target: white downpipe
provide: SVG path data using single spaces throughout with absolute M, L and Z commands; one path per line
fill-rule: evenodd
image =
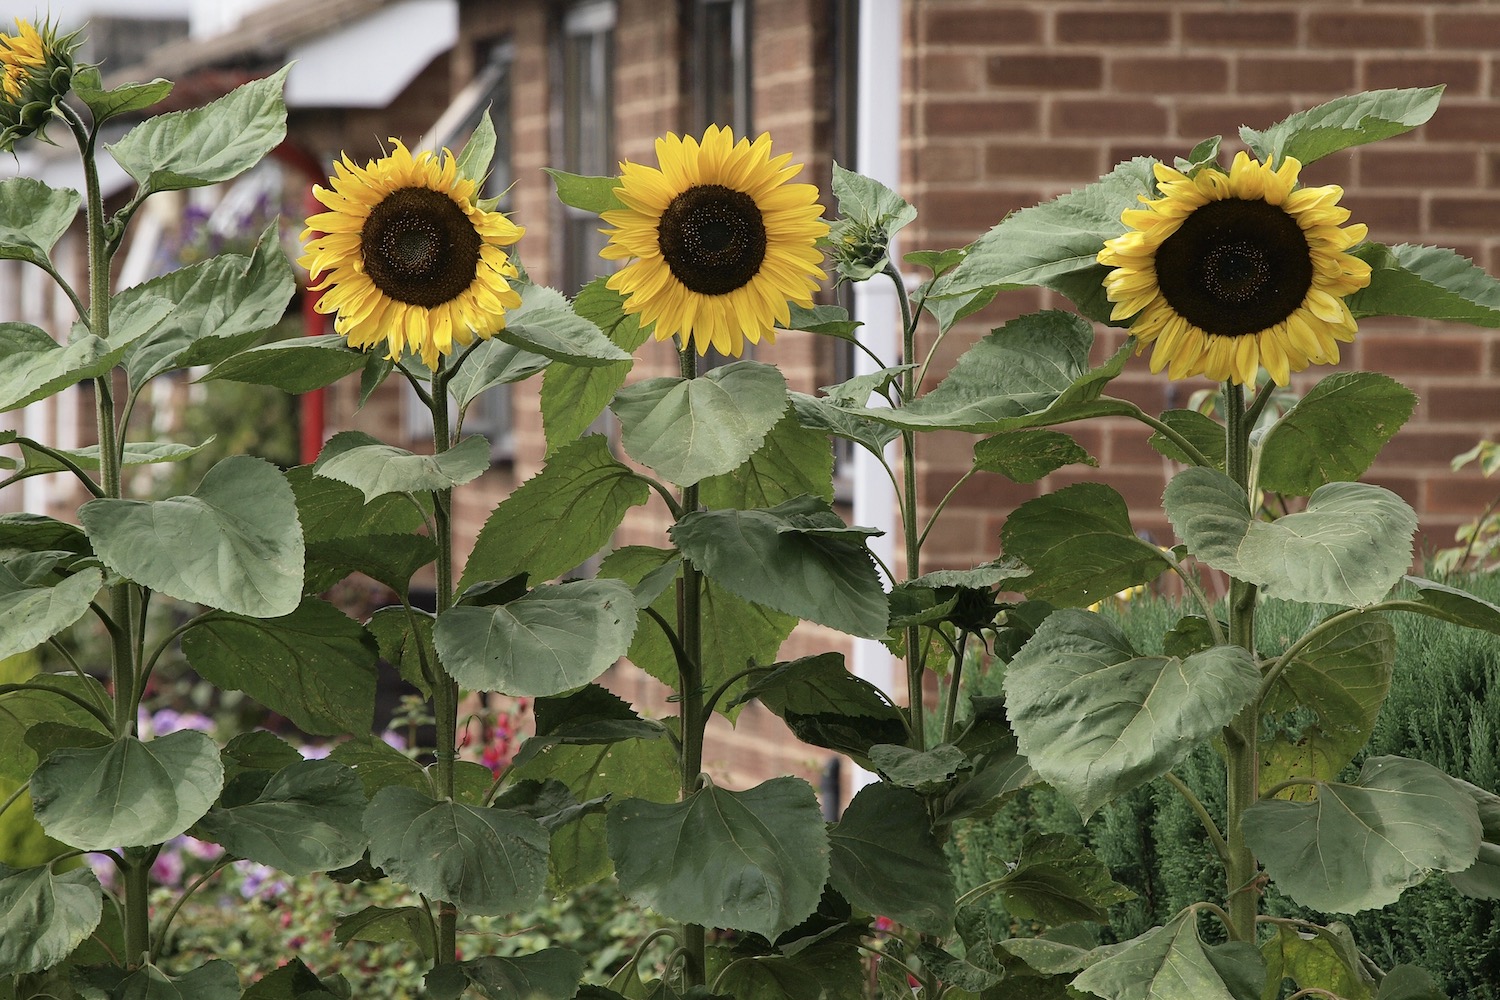
M 903 0 L 861 0 L 857 42 L 856 169 L 896 191 L 900 190 Z M 890 567 L 899 565 L 899 519 L 890 481 L 877 461 L 862 448 L 854 448 L 852 466 L 853 523 L 884 529 L 885 535 L 870 539 L 870 545 Z M 891 363 L 898 363 L 901 340 L 899 301 L 891 282 L 879 278 L 853 285 L 856 316 L 864 322 L 858 335 L 873 353 Z M 877 640 L 854 639 L 852 672 L 889 693 L 898 689 L 891 653 Z M 875 363 L 861 351 L 855 353 L 855 373 L 873 372 Z M 850 776 L 854 790 L 872 781 L 874 776 L 856 766 Z M 887 449 L 887 461 L 894 464 L 897 458 L 894 447 Z M 893 242 L 891 259 L 900 260 Z

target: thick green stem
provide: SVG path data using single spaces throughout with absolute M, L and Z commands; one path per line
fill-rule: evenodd
M 435 767 L 439 794 L 451 800 L 454 796 L 454 776 L 457 751 L 458 684 L 439 664 L 433 682 L 433 702 L 435 725 Z M 437 552 L 435 570 L 435 612 L 440 615 L 451 607 L 453 598 L 452 535 L 452 489 L 433 491 L 434 511 L 434 538 Z M 431 406 L 434 454 L 442 454 L 452 446 L 445 384 L 452 371 L 440 367 L 432 376 Z M 457 953 L 457 911 L 453 902 L 439 901 L 437 922 L 438 948 L 434 963 L 452 962 Z
M 679 593 L 677 631 L 682 651 L 679 661 L 682 737 L 680 750 L 681 782 L 681 798 L 685 800 L 696 791 L 701 773 L 707 722 L 704 686 L 701 667 L 701 573 L 690 560 L 683 560 Z M 685 977 L 687 987 L 706 985 L 706 929 L 701 925 L 687 924 L 682 927 L 682 946 L 685 951 Z M 697 378 L 697 357 L 691 343 L 683 343 L 680 355 L 680 369 L 683 379 Z M 699 490 L 697 484 L 681 488 L 680 516 L 690 515 L 699 509 Z
M 125 892 L 124 906 L 125 916 L 125 959 L 127 967 L 132 968 L 147 960 L 150 947 L 148 898 L 150 885 L 150 862 L 127 852 L 124 870 Z
M 915 433 L 908 430 L 901 433 L 902 488 L 899 499 L 901 526 L 905 549 L 906 579 L 913 579 L 920 575 L 920 547 L 923 534 L 918 525 Z M 921 751 L 926 748 L 920 626 L 912 625 L 905 630 L 905 652 L 909 719 L 913 747 Z M 915 323 L 909 297 L 902 277 L 893 264 L 887 264 L 885 272 L 895 286 L 902 319 L 902 347 L 900 364 L 908 365 L 915 355 Z M 907 367 L 900 375 L 901 402 L 908 406 L 917 392 L 917 373 Z
M 1258 694 L 1224 730 L 1227 774 L 1227 884 L 1231 937 L 1254 943 L 1259 894 L 1252 884 L 1259 873 L 1256 859 L 1245 839 L 1240 821 L 1245 813 L 1259 798 L 1257 745 L 1261 700 Z M 1246 414 L 1243 386 L 1226 382 L 1225 389 L 1227 473 L 1247 492 L 1250 472 L 1249 437 L 1251 426 Z M 1255 655 L 1255 585 L 1231 578 L 1229 602 L 1230 641 Z

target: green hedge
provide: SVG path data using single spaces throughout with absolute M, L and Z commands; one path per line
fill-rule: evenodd
M 1026 790 L 990 821 L 967 824 L 955 832 L 954 864 L 961 892 L 993 877 L 1018 855 L 1020 840 L 1029 831 L 1079 834 L 1138 899 L 1114 907 L 1102 940 L 1127 939 L 1163 922 L 1189 902 L 1222 898 L 1221 870 L 1196 818 L 1173 788 L 1158 780 L 1105 809 L 1085 827 L 1072 807 L 1048 788 Z M 1365 755 L 1395 754 L 1420 759 L 1487 789 L 1500 790 L 1500 641 L 1493 636 L 1408 614 L 1391 617 L 1398 636 L 1398 658 L 1392 687 Z M 1351 916 L 1311 914 L 1272 892 L 1267 901 L 1268 912 L 1342 921 L 1351 928 L 1362 949 L 1384 968 L 1411 961 L 1426 967 L 1453 998 L 1500 1000 L 1500 901 L 1460 897 L 1440 875 L 1405 893 L 1395 905 Z M 1138 598 L 1111 612 L 1140 651 L 1159 652 L 1162 633 L 1179 617 L 1178 605 L 1164 598 Z M 1205 746 L 1175 771 L 1216 815 L 1223 815 L 1225 782 L 1221 760 Z M 1281 649 L 1309 626 L 1312 612 L 1307 606 L 1267 601 L 1258 616 L 1265 653 Z M 1454 582 L 1475 594 L 1500 604 L 1500 574 Z M 1011 918 L 992 897 L 992 917 L 997 932 L 1026 934 L 1035 929 Z M 975 693 L 998 694 L 998 675 L 980 676 Z M 1357 772 L 1363 755 L 1351 765 L 1350 776 Z

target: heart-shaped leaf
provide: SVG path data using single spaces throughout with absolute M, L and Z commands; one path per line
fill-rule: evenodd
M 354 770 L 330 760 L 309 760 L 292 763 L 276 773 L 252 801 L 213 809 L 196 824 L 202 838 L 222 845 L 230 854 L 274 867 L 295 876 L 341 868 L 354 863 L 362 856 L 366 845 L 361 823 L 368 802 Z
M 1265 964 L 1252 943 L 1234 942 L 1223 945 L 1205 945 L 1199 937 L 1195 912 L 1189 909 L 1162 927 L 1158 927 L 1130 941 L 1090 967 L 1071 982 L 1072 989 L 1097 995 L 1108 1000 L 1138 1000 L 1149 997 L 1153 1000 L 1258 1000 L 1265 980 Z
M 42 182 L 28 177 L 18 176 L 0 181 L 0 259 L 15 259 L 50 268 L 49 254 L 77 217 L 81 204 L 79 192 L 68 189 L 52 189 Z
M 386 494 L 406 494 L 447 490 L 471 481 L 490 468 L 490 447 L 482 436 L 467 437 L 452 448 L 436 455 L 422 455 L 384 444 L 361 432 L 345 431 L 327 443 L 314 467 L 314 475 L 339 481 L 359 489 L 367 502 Z
M 1260 446 L 1259 483 L 1261 489 L 1303 497 L 1330 482 L 1357 480 L 1368 469 L 1382 447 L 1409 418 L 1416 404 L 1416 395 L 1389 376 L 1368 372 L 1337 373 L 1324 378 L 1271 427 Z
M 830 885 L 852 903 L 868 912 L 882 914 L 923 934 L 943 935 L 950 929 L 956 896 L 951 868 L 929 822 L 922 797 L 911 791 L 876 782 L 859 790 L 829 834 L 831 853 Z
M 155 501 L 97 499 L 79 508 L 79 517 L 102 561 L 118 574 L 169 596 L 252 617 L 269 618 L 290 614 L 301 601 L 304 546 L 292 491 L 281 473 L 266 460 L 235 455 L 214 465 L 193 494 Z
M 0 975 L 14 975 L 32 972 L 58 965 L 82 943 L 99 923 L 102 909 L 102 889 L 92 871 L 84 867 L 56 875 L 49 864 L 20 870 L 0 864 Z
M 700 499 L 709 508 L 732 507 L 742 509 L 771 507 L 801 495 L 812 495 L 831 502 L 834 498 L 833 476 L 834 458 L 826 434 L 803 427 L 789 407 L 761 445 L 746 461 L 733 471 L 704 479 L 700 485 Z

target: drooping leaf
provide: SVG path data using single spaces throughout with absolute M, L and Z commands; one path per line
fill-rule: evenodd
M 616 176 L 584 176 L 553 168 L 542 168 L 553 179 L 559 201 L 566 205 L 593 214 L 624 208 L 624 204 L 620 202 L 615 192 L 621 185 L 621 179 Z
M 21 470 L 0 485 L 7 485 L 31 476 L 69 471 L 62 458 L 86 471 L 94 471 L 99 468 L 98 445 L 77 449 L 43 449 L 30 439 L 18 438 L 15 443 L 21 452 L 23 463 Z M 181 462 L 201 452 L 214 441 L 211 437 L 204 442 L 194 446 L 166 442 L 126 442 L 122 449 L 120 464 L 122 468 L 162 463 Z
M 491 338 L 478 343 L 467 355 L 461 368 L 447 381 L 448 392 L 460 408 L 466 408 L 483 393 L 497 386 L 521 381 L 550 367 L 551 359 L 502 341 Z
M 69 956 L 98 925 L 102 911 L 102 889 L 93 872 L 86 867 L 58 874 L 48 865 L 19 869 L 0 863 L 0 975 L 13 975 L 37 971 L 57 965 Z
M 457 968 L 472 989 L 491 1000 L 574 1000 L 585 970 L 584 958 L 570 950 L 559 947 L 549 947 L 533 953 L 510 958 L 486 956 L 458 963 Z
M 924 794 L 936 794 L 949 788 L 958 776 L 972 768 L 973 761 L 954 745 L 945 743 L 926 750 L 917 750 L 901 744 L 880 744 L 870 748 L 870 761 L 881 777 L 895 786 L 914 790 Z
M 1160 414 L 1159 420 L 1186 439 L 1212 467 L 1221 471 L 1225 468 L 1226 458 L 1225 430 L 1222 424 L 1197 410 L 1185 409 L 1169 409 Z M 1151 447 L 1170 459 L 1187 464 L 1195 464 L 1191 456 L 1175 441 L 1159 431 L 1155 431 L 1148 440 Z
M 606 545 L 630 508 L 644 504 L 651 496 L 650 486 L 635 472 L 612 457 L 606 436 L 590 435 L 552 453 L 541 472 L 516 488 L 495 508 L 478 535 L 459 586 L 463 587 L 486 579 L 503 580 L 525 571 L 532 580 L 547 580 L 583 563 Z
M 1473 800 L 1481 822 L 1482 837 L 1477 858 L 1472 866 L 1461 871 L 1448 873 L 1448 880 L 1460 893 L 1478 899 L 1500 899 L 1500 796 L 1460 779 L 1451 778 L 1453 785 Z
M 974 443 L 974 468 L 1001 475 L 1017 483 L 1034 482 L 1067 465 L 1080 464 L 1097 467 L 1099 462 L 1067 434 L 1049 429 L 1027 429 L 994 435 Z
M 934 295 L 952 297 L 973 296 L 976 292 L 1039 285 L 1065 294 L 1087 318 L 1108 323 L 1111 309 L 1104 292 L 1104 281 L 1109 269 L 1095 259 L 1106 241 L 1127 231 L 1120 213 L 1138 207 L 1138 198 L 1154 194 L 1153 160 L 1136 158 L 1121 164 L 1097 182 L 1048 202 L 1009 215 L 974 244 L 961 264 L 937 283 Z
M 284 139 L 286 110 L 282 92 L 289 66 L 267 77 L 238 87 L 227 95 L 200 108 L 151 117 L 134 127 L 117 143 L 105 146 L 117 162 L 144 188 L 157 192 L 190 188 L 230 180 L 258 162 Z
M 1296 158 L 1304 165 L 1345 149 L 1406 133 L 1428 121 L 1437 108 L 1443 87 L 1377 90 L 1340 98 L 1294 114 L 1263 131 L 1241 126 L 1240 137 L 1260 161 L 1278 165 L 1286 157 Z
M 421 455 L 380 443 L 362 432 L 344 431 L 329 442 L 313 467 L 314 475 L 336 480 L 359 489 L 367 502 L 386 494 L 404 494 L 445 490 L 460 486 L 477 478 L 490 467 L 490 448 L 485 439 L 477 435 L 465 438 L 452 448 L 436 455 Z
M 184 635 L 183 650 L 193 668 L 221 689 L 242 691 L 272 710 L 287 717 L 306 732 L 322 735 L 368 732 L 373 718 L 378 656 L 376 641 L 366 630 L 335 607 L 315 598 L 307 598 L 289 615 L 266 619 L 220 613 L 208 616 Z
M 529 759 L 511 767 L 516 780 L 557 780 L 563 782 L 580 802 L 612 794 L 614 802 L 631 799 L 670 803 L 678 797 L 680 782 L 676 751 L 670 741 L 662 739 L 638 739 L 609 744 L 585 745 L 556 744 L 544 747 Z M 601 815 L 588 815 L 553 832 L 549 860 L 552 882 L 559 892 L 583 886 L 607 878 L 613 871 L 607 847 L 606 819 Z
M 115 366 L 128 348 L 125 344 L 112 344 L 91 335 L 84 335 L 64 347 L 41 329 L 22 323 L 0 323 L 0 355 L 6 362 L 0 369 L 0 412 L 18 409 L 81 381 L 103 375 Z
M 532 707 L 536 730 L 525 742 L 512 760 L 512 766 L 520 766 L 531 760 L 545 748 L 556 745 L 604 745 L 632 739 L 656 739 L 667 733 L 661 723 L 641 718 L 624 700 L 599 686 L 591 684 L 567 695 L 535 699 Z
M 303 590 L 308 593 L 321 593 L 353 573 L 361 573 L 386 586 L 403 598 L 408 597 L 411 579 L 423 567 L 432 563 L 437 557 L 437 544 L 427 534 L 391 534 L 339 538 L 307 543 L 306 549 L 307 563 Z
M 365 831 L 369 838 L 371 863 L 385 870 L 392 878 L 431 898 L 455 902 L 463 911 L 479 914 L 506 914 L 531 905 L 541 892 L 546 877 L 548 833 L 537 821 L 512 811 L 473 806 L 432 798 L 414 789 L 390 785 L 376 794 L 365 813 Z
M 155 965 L 147 964 L 126 975 L 110 992 L 110 997 L 120 1000 L 240 1000 L 239 976 L 234 965 L 224 959 L 214 959 L 178 977 L 168 976 Z
M 622 361 L 601 366 L 587 367 L 564 364 L 549 367 L 543 378 L 540 399 L 544 430 L 549 453 L 581 437 L 602 413 L 631 370 L 634 361 Z M 606 278 L 601 277 L 591 282 L 580 291 L 573 303 L 574 311 L 599 327 L 614 344 L 631 356 L 649 337 L 649 330 L 642 327 L 638 316 L 624 313 L 624 296 L 606 287 Z
M 16 577 L 5 564 L 0 563 L 0 620 L 6 624 L 0 635 L 0 660 L 33 648 L 75 623 L 87 613 L 90 603 L 102 585 L 102 576 L 98 570 L 90 568 L 68 576 L 53 585 L 32 585 Z
M 144 110 L 158 103 L 170 94 L 174 84 L 169 80 L 157 78 L 145 83 L 129 83 L 105 90 L 98 67 L 82 67 L 72 78 L 72 92 L 89 108 L 96 126 L 115 116 Z
M 32 777 L 31 791 L 35 815 L 51 837 L 86 851 L 162 843 L 186 831 L 211 808 L 224 779 L 217 744 L 206 734 L 189 729 L 147 742 L 124 736 L 104 747 L 56 750 L 40 764 Z
M 1126 943 L 1123 947 L 1084 970 L 1072 983 L 1072 989 L 1115 1000 L 1259 1000 L 1266 967 L 1252 943 L 1234 942 L 1223 945 L 1205 945 L 1198 935 L 1196 914 L 1190 909 L 1164 926 L 1158 927 Z
M 923 934 L 943 935 L 950 929 L 956 894 L 950 865 L 931 827 L 923 798 L 912 791 L 876 782 L 859 790 L 829 834 L 831 853 L 830 885 L 852 903 L 868 912 L 882 914 Z
M 1038 773 L 1073 802 L 1085 818 L 1116 796 L 1166 772 L 1202 742 L 1220 730 L 1257 694 L 1261 675 L 1249 653 L 1236 646 L 1215 647 L 1184 658 L 1138 655 L 1118 628 L 1096 614 L 1064 608 L 1051 614 L 1008 666 L 1004 683 L 1007 711 L 1023 753 Z
M 1076 837 L 1066 834 L 1039 834 L 1027 833 L 1021 846 L 1019 858 L 999 878 L 998 891 L 1008 912 L 1020 918 L 1036 920 L 1049 925 L 1058 926 L 1082 920 L 1104 923 L 1108 921 L 1108 907 L 1135 898 L 1135 893 L 1114 881 L 1107 866 Z
M 681 802 L 664 805 L 638 798 L 614 803 L 607 816 L 609 848 L 622 890 L 632 899 L 673 920 L 755 932 L 772 939 L 799 923 L 816 909 L 829 869 L 829 844 L 815 792 L 804 780 L 781 776 L 740 793 L 706 785 Z
M 0 259 L 22 260 L 51 269 L 49 254 L 76 218 L 81 206 L 81 198 L 76 190 L 51 188 L 41 181 L 29 177 L 17 176 L 0 181 Z
M 1449 1000 L 1448 995 L 1438 988 L 1431 975 L 1426 970 L 1414 965 L 1400 965 L 1391 969 L 1381 982 L 1375 1000 Z
M 384 907 L 371 905 L 357 912 L 337 918 L 334 940 L 342 946 L 356 940 L 377 943 L 399 943 L 415 945 L 428 962 L 433 956 L 437 934 L 431 915 L 419 906 Z
M 1460 872 L 1474 864 L 1483 833 L 1475 803 L 1431 764 L 1398 757 L 1367 758 L 1355 785 L 1318 782 L 1314 801 L 1261 800 L 1245 811 L 1242 822 L 1245 838 L 1280 889 L 1298 903 L 1326 912 L 1347 913 L 1387 905 L 1433 871 Z
M 1267 966 L 1266 993 L 1275 988 L 1279 997 L 1283 980 L 1291 979 L 1298 989 L 1309 988 L 1328 990 L 1347 1000 L 1372 1000 L 1374 985 L 1359 963 L 1357 950 L 1349 956 L 1331 936 L 1315 934 L 1306 936 L 1293 928 L 1283 926 L 1259 948 Z
M 682 1000 L 814 1000 L 863 1000 L 866 995 L 863 982 L 866 972 L 859 952 L 847 943 L 838 940 L 818 944 L 791 954 L 738 955 L 723 948 L 710 948 L 708 964 L 715 992 L 710 993 L 704 988 L 693 988 L 683 995 Z M 672 1000 L 664 995 L 653 995 L 652 1000 Z
M 712 691 L 744 670 L 747 662 L 771 662 L 796 624 L 796 618 L 737 597 L 710 579 L 704 582 L 700 592 L 701 683 Z M 648 605 L 669 622 L 676 621 L 676 586 L 681 576 L 681 559 L 669 550 L 630 545 L 612 552 L 600 565 L 600 577 L 620 579 L 635 588 L 640 614 L 627 656 L 637 666 L 673 689 L 680 687 L 679 667 L 671 642 L 641 602 L 649 598 Z M 743 680 L 729 687 L 715 709 L 733 719 L 738 715 L 738 697 L 748 681 Z
M 741 509 L 770 507 L 801 495 L 812 495 L 831 502 L 833 498 L 833 455 L 826 434 L 804 428 L 789 407 L 757 450 L 739 467 L 729 472 L 702 480 L 700 484 L 700 499 L 709 508 L 733 507 Z
M 506 326 L 494 334 L 495 338 L 549 359 L 583 367 L 598 367 L 629 360 L 632 356 L 609 339 L 594 322 L 563 306 L 535 308 L 508 320 Z
M 793 391 L 790 396 L 793 411 L 802 427 L 852 441 L 876 456 L 882 456 L 885 446 L 900 436 L 897 429 L 867 418 L 855 415 L 825 399 Z
M 1500 634 L 1500 607 L 1459 589 L 1420 578 L 1407 576 L 1404 581 L 1417 589 L 1416 599 L 1403 604 L 1403 609 L 1494 634 Z
M 842 654 L 824 653 L 772 665 L 775 669 L 754 678 L 737 700 L 743 702 L 755 699 L 784 721 L 800 741 L 845 753 L 867 766 L 869 750 L 877 744 L 899 744 L 909 738 L 904 714 L 887 700 L 877 687 L 847 671 Z
M 603 579 L 539 586 L 514 602 L 494 607 L 457 606 L 439 615 L 434 628 L 434 643 L 440 659 L 453 678 L 466 688 L 531 697 L 555 695 L 594 680 L 626 652 L 636 627 L 636 604 L 629 588 L 619 581 Z
M 298 515 L 307 544 L 339 539 L 378 535 L 393 535 L 416 532 L 423 524 L 423 506 L 400 494 L 384 494 L 366 503 L 359 489 L 336 480 L 314 475 L 313 466 L 299 466 L 287 471 L 286 477 L 295 497 Z
M 1264 596 L 1305 602 L 1363 606 L 1378 602 L 1401 578 L 1411 561 L 1411 540 L 1417 517 L 1399 496 L 1383 488 L 1363 483 L 1333 482 L 1314 491 L 1305 510 L 1268 523 L 1252 518 L 1245 492 L 1223 473 L 1197 466 L 1177 474 L 1165 490 L 1164 503 L 1170 521 L 1193 555 L 1212 567 L 1259 586 Z
M 1130 352 L 1127 344 L 1097 368 L 1089 368 L 1089 354 L 1094 338 L 1093 326 L 1079 315 L 1049 309 L 1015 319 L 989 334 L 958 358 L 949 374 L 931 391 L 900 408 L 848 408 L 851 413 L 895 427 L 911 430 L 953 430 L 990 434 L 1064 422 L 1089 417 L 1134 413 L 1135 405 L 1101 396 L 1105 385 L 1122 371 Z
M 1373 266 L 1369 285 L 1349 298 L 1349 306 L 1355 318 L 1385 315 L 1407 316 L 1458 322 L 1489 328 L 1500 326 L 1500 282 L 1466 258 L 1447 248 L 1403 244 L 1388 248 L 1374 242 L 1360 245 L 1356 255 Z
M 1134 586 L 1153 581 L 1172 566 L 1158 547 L 1138 537 L 1130 524 L 1128 505 L 1118 493 L 1102 483 L 1078 483 L 1028 501 L 1011 513 L 1000 533 L 1004 553 L 1030 566 L 1033 575 L 1017 584 L 1032 600 L 1042 600 L 1061 606 L 1086 606 Z
M 743 599 L 862 637 L 879 638 L 886 633 L 888 602 L 864 541 L 873 530 L 846 526 L 826 501 L 804 496 L 765 510 L 724 510 L 695 512 L 680 519 L 669 532 L 680 550 L 712 580 Z M 762 571 L 767 566 L 779 567 L 774 580 Z
M 155 501 L 95 499 L 79 508 L 80 519 L 103 563 L 119 574 L 169 596 L 252 617 L 279 617 L 295 610 L 301 598 L 304 546 L 292 492 L 282 474 L 267 461 L 246 456 L 231 456 L 214 465 L 193 494 Z
M 319 336 L 288 339 L 254 347 L 226 358 L 201 377 L 199 381 L 223 380 L 271 386 L 288 393 L 300 394 L 329 385 L 366 366 L 366 353 L 350 348 L 342 335 L 332 334 Z
M 342 868 L 357 861 L 364 854 L 365 840 L 361 822 L 367 803 L 360 779 L 350 768 L 331 760 L 310 760 L 294 762 L 277 772 L 251 802 L 215 807 L 196 824 L 202 838 L 222 845 L 230 854 L 275 867 L 294 876 Z
M 676 485 L 690 486 L 704 479 L 733 471 L 758 450 L 785 410 L 788 398 L 785 379 L 776 368 L 758 362 L 742 361 L 712 369 L 700 378 L 661 377 L 635 383 L 617 392 L 610 407 L 621 422 L 623 447 L 630 456 Z
M 434 616 L 427 612 L 414 610 L 410 613 L 400 606 L 377 610 L 365 626 L 378 642 L 381 657 L 395 667 L 403 680 L 417 688 L 426 698 L 431 696 L 431 679 L 429 672 L 438 670 L 438 661 L 432 639 Z
M 1304 497 L 1327 483 L 1354 480 L 1366 472 L 1382 447 L 1409 418 L 1416 404 L 1416 395 L 1390 377 L 1372 372 L 1337 373 L 1324 378 L 1273 425 L 1260 446 L 1259 483 L 1261 489 Z
M 1318 635 L 1288 663 L 1268 692 L 1262 708 L 1268 713 L 1287 713 L 1296 721 L 1291 731 L 1261 743 L 1260 780 L 1262 791 L 1293 776 L 1332 781 L 1369 739 L 1388 691 L 1396 658 L 1396 633 L 1379 615 L 1349 619 Z M 1294 786 L 1287 791 L 1295 798 L 1304 798 L 1310 793 L 1307 786 Z
M 864 323 L 851 319 L 847 309 L 836 305 L 816 304 L 809 308 L 788 302 L 789 318 L 786 324 L 777 324 L 778 328 L 782 328 L 836 337 L 843 340 L 852 341 L 856 338 L 856 332 Z

